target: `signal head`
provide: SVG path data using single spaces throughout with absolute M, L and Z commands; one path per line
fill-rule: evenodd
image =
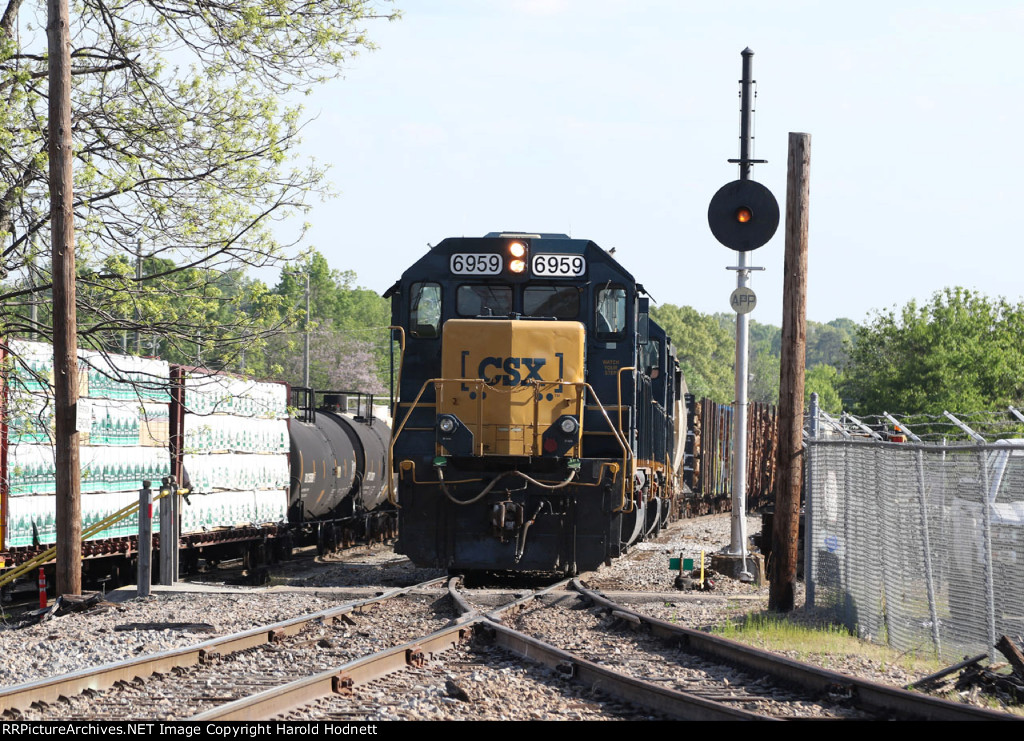
M 741 180 L 729 183 L 721 188 L 712 199 L 708 211 L 708 221 L 712 232 L 718 241 L 733 250 L 744 252 L 758 248 L 771 239 L 778 227 L 780 214 L 778 204 L 773 194 L 763 185 L 754 181 Z

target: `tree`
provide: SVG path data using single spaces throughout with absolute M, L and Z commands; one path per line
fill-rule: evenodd
M 780 381 L 780 356 L 772 354 L 768 351 L 752 343 L 750 349 L 750 357 L 748 363 L 749 378 L 748 383 L 748 401 L 777 405 L 779 401 Z
M 285 305 L 305 309 L 306 276 L 309 275 L 310 307 L 310 383 L 315 388 L 325 390 L 355 390 L 370 393 L 383 393 L 386 388 L 390 314 L 388 302 L 373 291 L 358 286 L 356 273 L 331 269 L 322 254 L 312 248 L 297 265 L 282 272 L 280 281 L 273 292 Z M 303 334 L 300 323 L 292 333 L 282 335 L 272 340 L 273 355 L 281 359 L 280 369 L 268 369 L 267 375 L 300 386 L 303 378 Z
M 371 18 L 396 17 L 369 0 L 238 0 L 227 4 L 170 0 L 156 4 L 133 0 L 82 0 L 72 11 L 72 112 L 75 161 L 74 205 L 77 231 L 82 345 L 102 347 L 117 333 L 141 327 L 181 346 L 199 337 L 198 323 L 163 321 L 169 307 L 214 300 L 224 312 L 208 312 L 203 321 L 230 315 L 234 323 L 201 331 L 204 338 L 217 336 L 218 347 L 254 348 L 270 329 L 263 320 L 246 324 L 247 310 L 266 291 L 235 281 L 237 291 L 225 293 L 222 276 L 278 261 L 283 247 L 271 224 L 303 211 L 310 194 L 324 193 L 323 170 L 313 166 L 293 168 L 290 159 L 301 129 L 300 110 L 281 106 L 281 95 L 339 75 L 348 57 L 371 46 L 360 27 Z M 32 300 L 42 305 L 50 284 L 49 265 L 36 254 L 46 251 L 48 212 L 47 138 L 44 5 L 26 0 L 6 0 L 0 20 L 0 219 L 1 335 L 35 332 L 49 340 L 50 327 L 42 311 L 32 326 L 26 306 Z M 140 280 L 132 269 L 139 260 L 152 267 L 162 260 Z
M 727 403 L 735 396 L 732 370 L 734 363 L 734 340 L 714 316 L 704 315 L 690 307 L 665 304 L 651 308 L 651 317 L 665 329 L 672 341 L 690 392 L 699 398 L 706 397 L 722 403 Z
M 941 414 L 944 410 L 957 413 L 987 410 L 1020 403 L 1024 397 L 1024 347 L 1019 339 L 1024 335 L 1024 303 L 1012 304 L 1002 298 L 990 299 L 972 290 L 956 287 L 936 292 L 929 302 L 919 306 L 914 300 L 899 310 L 891 309 L 878 313 L 871 322 L 858 328 L 842 386 L 843 397 L 855 412 L 863 414 L 888 412 Z
M 375 346 L 361 337 L 341 330 L 320 328 L 313 331 L 311 336 L 310 367 L 311 384 L 314 389 L 329 391 L 357 391 L 379 395 L 385 393 L 387 388 L 378 374 L 377 360 L 374 354 Z M 293 351 L 283 359 L 281 380 L 303 379 L 303 353 Z
M 805 407 L 809 407 L 811 393 L 817 393 L 819 397 L 819 407 L 828 413 L 834 415 L 839 415 L 842 411 L 842 401 L 837 388 L 840 382 L 839 372 L 835 367 L 825 364 L 820 364 L 806 370 L 805 378 L 805 390 L 804 401 Z
M 845 364 L 848 354 L 848 347 L 854 331 L 847 328 L 846 322 L 851 320 L 840 319 L 824 324 L 811 321 L 807 321 L 806 358 L 806 367 L 810 368 L 822 364 L 830 365 L 837 368 Z

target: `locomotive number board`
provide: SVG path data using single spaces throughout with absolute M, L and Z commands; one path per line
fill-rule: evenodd
M 503 260 L 501 255 L 492 253 L 488 254 L 458 253 L 450 255 L 450 269 L 452 274 L 461 275 L 498 275 L 502 273 Z
M 586 271 L 586 259 L 580 255 L 533 254 L 531 264 L 533 275 L 538 277 L 571 278 L 582 276 Z

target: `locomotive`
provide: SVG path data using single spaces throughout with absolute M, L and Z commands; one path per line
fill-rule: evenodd
M 392 324 L 401 346 L 397 399 L 393 400 L 392 474 L 398 494 L 398 550 L 418 565 L 462 572 L 535 572 L 575 574 L 609 562 L 638 541 L 656 534 L 671 515 L 678 491 L 685 440 L 685 385 L 669 337 L 648 315 L 650 298 L 627 270 L 596 243 L 559 234 L 504 232 L 477 238 L 447 238 L 412 265 L 384 295 L 392 300 Z

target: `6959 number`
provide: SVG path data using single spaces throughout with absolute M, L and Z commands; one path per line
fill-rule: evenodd
M 466 275 L 496 275 L 501 273 L 502 267 L 502 256 L 493 253 L 489 254 L 456 253 L 450 257 L 450 269 L 453 274 Z
M 586 269 L 586 262 L 584 257 L 575 255 L 534 254 L 532 258 L 532 271 L 534 275 L 548 277 L 577 277 L 583 275 Z

